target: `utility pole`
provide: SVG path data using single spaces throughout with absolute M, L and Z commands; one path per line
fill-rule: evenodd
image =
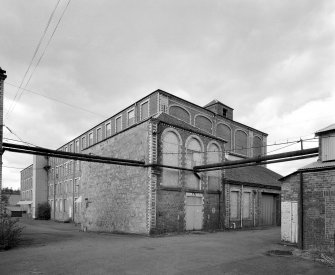
M 4 71 L 0 66 L 0 199 L 1 201 L 2 193 L 2 164 L 3 146 L 2 148 L 3 140 L 3 116 L 4 110 L 3 106 L 4 90 L 4 81 L 7 77 L 5 69 Z

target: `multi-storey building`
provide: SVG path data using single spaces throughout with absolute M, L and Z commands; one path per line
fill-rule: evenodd
M 214 171 L 202 173 L 160 167 L 155 164 L 191 168 L 195 165 L 211 163 L 266 154 L 266 142 L 267 134 L 248 126 L 233 120 L 233 109 L 216 100 L 202 107 L 161 90 L 157 90 L 65 144 L 57 150 L 128 159 L 144 160 L 147 165 L 143 167 L 129 167 L 50 158 L 45 173 L 47 177 L 45 184 L 48 188 L 48 200 L 52 208 L 52 219 L 61 220 L 72 220 L 82 224 L 83 229 L 106 231 L 120 231 L 142 233 L 191 230 L 196 229 L 214 229 L 231 226 L 230 206 L 230 188 L 235 186 L 248 186 L 248 180 L 245 176 L 242 181 L 226 177 L 222 171 Z M 262 224 L 262 213 L 250 204 L 256 200 L 261 204 L 261 193 L 271 194 L 274 205 L 279 196 L 280 188 L 276 181 L 278 174 L 267 173 L 263 182 L 249 184 L 250 188 L 234 189 L 240 198 L 235 201 L 240 210 L 236 218 L 242 220 L 239 224 L 243 227 L 243 219 L 248 220 L 253 219 L 255 223 L 246 223 L 250 226 Z M 250 215 L 239 214 L 250 206 Z M 243 208 L 243 198 L 249 199 L 248 205 Z M 269 170 L 262 168 L 247 170 L 258 174 L 260 169 Z M 251 193 L 251 187 L 257 191 Z M 243 195 L 247 191 L 250 196 Z M 271 211 L 276 215 L 276 209 Z
M 19 203 L 21 206 L 22 211 L 26 212 L 28 215 L 32 215 L 32 211 L 33 189 L 33 178 L 32 180 L 33 174 L 33 165 L 31 165 L 21 171 L 21 179 L 20 183 L 21 197 Z

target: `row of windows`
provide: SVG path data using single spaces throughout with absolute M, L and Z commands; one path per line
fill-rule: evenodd
M 78 153 L 82 150 L 86 149 L 86 148 L 91 146 L 96 143 L 100 142 L 104 138 L 109 138 L 112 134 L 112 124 L 113 120 L 105 122 L 103 125 L 99 125 L 97 128 L 86 134 L 86 133 L 81 137 L 73 142 L 63 147 L 62 150 L 66 152 L 74 152 Z M 135 118 L 135 108 L 132 108 L 127 111 L 125 118 L 122 113 L 121 115 L 115 117 L 114 132 L 117 133 L 123 130 L 123 120 L 126 119 L 125 127 L 128 127 L 136 123 Z M 139 117 L 140 121 L 141 121 L 149 117 L 149 99 L 140 104 L 140 112 Z
M 27 178 L 29 179 L 21 180 L 21 190 L 33 189 L 32 188 L 32 178 Z
M 74 185 L 73 186 L 73 181 L 72 179 L 57 183 L 54 185 L 55 184 L 50 184 L 49 187 L 49 196 L 53 196 L 55 191 L 55 195 L 61 195 L 72 194 L 74 190 L 75 195 L 76 194 L 79 194 L 80 188 L 80 178 L 76 178 L 74 181 Z
M 69 201 L 66 199 L 56 199 L 55 202 L 55 207 L 57 212 L 64 212 L 70 214 L 72 208 L 70 204 L 69 206 Z M 75 200 L 75 204 L 74 213 L 79 213 L 80 207 L 80 203 L 76 201 L 77 199 L 76 197 Z M 50 200 L 49 203 L 52 211 L 53 213 L 54 207 L 54 200 Z
M 168 130 L 162 134 L 162 162 L 164 165 L 177 166 L 181 166 L 184 162 L 186 168 L 192 168 L 197 165 L 201 165 L 204 163 L 205 155 L 204 149 L 199 137 L 195 136 L 190 137 L 187 139 L 185 144 L 186 150 L 185 156 L 181 155 L 181 138 L 176 130 Z M 180 187 L 180 171 L 166 168 L 164 168 L 162 175 L 162 185 L 172 187 Z M 216 163 L 222 161 L 222 151 L 217 143 L 209 143 L 206 154 L 207 158 L 207 163 Z M 207 188 L 211 190 L 220 190 L 221 174 L 219 171 L 212 171 L 207 173 Z M 200 179 L 192 172 L 184 172 L 185 176 L 185 187 L 192 189 L 200 189 L 202 188 Z
M 79 161 L 69 161 L 67 162 L 62 164 L 51 169 L 51 173 L 49 175 L 50 178 L 48 179 L 54 179 L 56 173 L 56 178 L 60 178 L 68 176 L 73 174 L 73 172 L 79 172 L 81 168 L 81 162 Z M 74 164 L 74 168 L 73 166 Z
M 28 191 L 23 191 L 21 192 L 22 200 L 32 200 L 32 190 L 26 190 Z
M 248 134 L 244 130 L 238 129 L 234 132 L 235 141 L 235 145 L 232 149 L 232 132 L 231 128 L 227 125 L 220 122 L 216 127 L 216 136 L 221 137 L 227 141 L 226 149 L 229 150 L 234 149 L 234 152 L 244 155 L 247 155 L 248 141 L 247 142 Z M 191 116 L 189 112 L 185 108 L 175 105 L 169 107 L 169 114 L 187 123 L 191 124 Z M 213 123 L 210 118 L 202 115 L 196 115 L 194 119 L 194 125 L 199 128 L 209 133 L 213 134 Z M 262 145 L 262 141 L 260 137 L 255 136 L 251 147 L 253 147 L 253 155 L 256 156 L 261 155 L 262 150 L 261 149 Z
M 32 167 L 29 167 L 27 168 L 22 171 L 21 172 L 21 178 L 25 178 L 32 177 Z

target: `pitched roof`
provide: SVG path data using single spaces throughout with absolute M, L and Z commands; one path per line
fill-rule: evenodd
M 236 181 L 236 182 L 245 183 L 252 183 L 271 186 L 276 186 L 280 187 L 282 185 L 281 184 L 278 180 L 282 177 L 281 175 L 271 170 L 261 166 L 247 166 L 243 167 L 226 169 L 225 172 L 225 176 L 227 180 Z
M 335 165 L 335 161 L 327 161 L 325 162 L 318 161 L 314 162 L 302 167 L 303 168 L 298 169 L 298 171 L 311 170 L 311 169 L 320 168 L 334 167 Z
M 320 170 L 331 168 L 329 169 L 335 168 L 335 161 L 330 161 L 324 162 L 320 161 L 316 161 L 300 168 L 297 170 L 281 178 L 278 180 L 282 181 L 293 175 L 294 175 L 300 172 L 312 171 L 322 169 Z
M 318 135 L 321 133 L 327 132 L 330 131 L 334 131 L 335 129 L 335 123 L 333 124 L 332 124 L 328 126 L 317 131 L 315 134 Z
M 213 100 L 204 106 L 203 108 L 205 108 L 215 104 L 220 104 L 226 107 L 228 107 L 228 108 L 233 110 L 234 109 L 224 104 L 220 101 L 216 99 Z

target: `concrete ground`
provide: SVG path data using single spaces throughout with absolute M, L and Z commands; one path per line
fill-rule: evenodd
M 72 224 L 64 224 L 51 221 L 22 221 L 25 227 L 23 241 L 19 247 L 6 251 L 0 252 L 0 274 L 155 274 L 335 274 L 335 270 L 316 262 L 306 260 L 293 256 L 269 256 L 265 253 L 270 250 L 289 250 L 293 248 L 280 245 L 280 227 L 259 230 L 190 234 L 186 234 L 151 238 L 151 237 L 82 232 Z

